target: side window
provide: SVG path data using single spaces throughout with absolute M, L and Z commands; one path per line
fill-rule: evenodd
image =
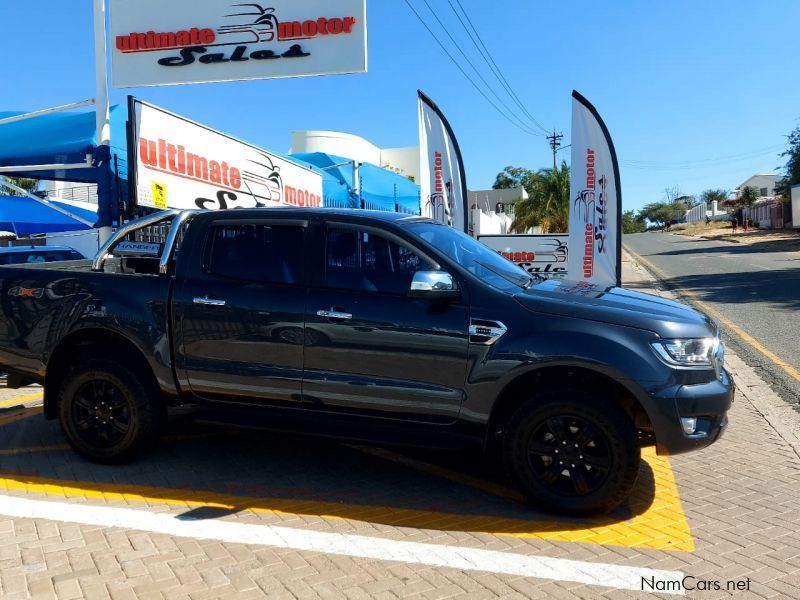
M 287 284 L 299 283 L 302 263 L 302 247 L 305 229 L 298 227 L 255 225 L 228 225 L 212 227 L 207 246 L 205 263 L 208 272 L 217 276 L 246 281 Z
M 408 293 L 413 276 L 415 272 L 434 268 L 428 261 L 409 248 L 367 231 L 332 228 L 328 230 L 326 248 L 326 284 L 330 287 L 334 288 L 404 295 Z

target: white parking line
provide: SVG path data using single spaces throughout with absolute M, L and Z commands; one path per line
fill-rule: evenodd
M 682 594 L 680 583 L 684 576 L 681 572 L 660 570 L 510 553 L 470 548 L 401 541 L 346 534 L 295 529 L 279 526 L 248 524 L 217 520 L 185 518 L 171 514 L 153 513 L 130 509 L 52 502 L 0 495 L 0 514 L 8 517 L 53 520 L 95 526 L 112 527 L 198 539 L 217 540 L 223 542 L 267 546 L 361 558 L 401 562 L 471 571 L 480 571 L 558 581 L 580 583 L 619 589 L 642 591 L 646 581 L 662 582 L 660 589 L 670 589 L 672 594 Z

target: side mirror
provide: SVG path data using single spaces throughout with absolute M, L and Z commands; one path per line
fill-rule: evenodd
M 415 273 L 410 286 L 409 297 L 417 299 L 436 300 L 452 300 L 460 297 L 460 292 L 456 283 L 452 276 L 448 273 L 444 271 L 419 271 Z

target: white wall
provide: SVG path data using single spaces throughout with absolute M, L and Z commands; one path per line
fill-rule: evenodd
M 792 215 L 793 228 L 800 228 L 800 185 L 796 185 L 791 188 L 791 193 Z
M 389 166 L 393 170 L 404 176 L 412 176 L 419 183 L 420 156 L 418 147 L 381 149 L 367 140 L 358 136 L 342 132 L 324 131 L 297 131 L 292 133 L 292 144 L 290 153 L 313 153 L 318 152 L 340 156 L 344 158 L 368 163 L 385 168 Z
M 509 233 L 513 218 L 506 214 L 500 214 L 493 212 L 485 212 L 479 209 L 473 209 L 471 212 L 472 218 L 473 236 L 476 237 L 480 235 L 503 235 Z

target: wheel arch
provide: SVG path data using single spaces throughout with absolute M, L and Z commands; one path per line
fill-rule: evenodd
M 504 427 L 517 408 L 530 398 L 534 390 L 556 387 L 582 387 L 594 390 L 601 389 L 607 392 L 612 400 L 629 416 L 637 429 L 645 434 L 644 441 L 655 443 L 655 438 L 651 418 L 639 397 L 643 392 L 634 388 L 629 381 L 621 382 L 619 378 L 595 365 L 575 364 L 552 364 L 544 366 L 534 367 L 518 374 L 504 386 L 497 398 L 492 409 L 487 430 L 487 444 L 500 435 Z
M 64 337 L 49 356 L 44 383 L 44 415 L 51 420 L 57 418 L 58 391 L 71 366 L 89 357 L 102 353 L 102 357 L 111 357 L 133 368 L 153 391 L 159 389 L 154 372 L 141 349 L 127 337 L 111 330 L 100 328 L 85 328 L 72 333 Z

